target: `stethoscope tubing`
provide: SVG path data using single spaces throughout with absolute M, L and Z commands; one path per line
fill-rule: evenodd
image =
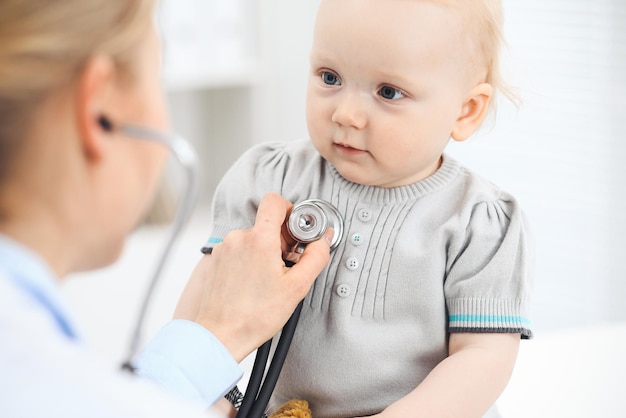
M 262 417 L 265 411 L 275 387 L 287 355 L 292 340 L 294 335 L 303 306 L 303 300 L 297 306 L 290 318 L 284 326 L 280 336 L 270 365 L 262 385 L 261 384 L 269 355 L 272 340 L 267 341 L 258 349 L 252 371 L 251 376 L 242 404 L 236 417 L 239 418 L 258 418 Z

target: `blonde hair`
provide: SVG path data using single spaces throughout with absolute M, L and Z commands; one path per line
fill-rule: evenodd
M 477 53 L 472 63 L 479 71 L 484 71 L 485 77 L 482 81 L 490 84 L 494 90 L 494 96 L 490 105 L 491 109 L 495 112 L 495 100 L 499 92 L 517 106 L 520 101 L 512 86 L 508 85 L 503 78 L 501 70 L 501 55 L 503 48 L 506 44 L 503 33 L 503 9 L 501 0 L 480 0 L 476 1 L 460 0 L 453 0 L 447 2 L 457 8 L 463 20 L 468 34 L 469 50 Z
M 21 145 L 20 139 L 38 103 L 60 88 L 70 85 L 80 72 L 90 56 L 100 53 L 109 55 L 124 74 L 130 73 L 134 49 L 150 24 L 155 0 L 1 0 L 0 5 L 0 183 L 6 177 L 10 162 L 14 159 Z

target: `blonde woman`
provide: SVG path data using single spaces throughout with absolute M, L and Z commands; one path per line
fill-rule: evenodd
M 152 26 L 153 0 L 2 0 L 0 10 L 0 417 L 124 417 L 193 416 L 221 398 L 242 375 L 238 362 L 278 331 L 328 260 L 329 246 L 324 239 L 309 246 L 301 262 L 290 270 L 283 264 L 280 229 L 290 204 L 275 194 L 263 199 L 255 227 L 230 234 L 198 265 L 179 303 L 175 320 L 162 329 L 135 364 L 143 379 L 112 369 L 91 352 L 58 289 L 65 276 L 72 272 L 96 268 L 112 263 L 122 251 L 124 240 L 141 219 L 149 205 L 166 157 L 164 145 L 135 138 L 119 127 L 130 124 L 144 127 L 148 133 L 168 131 L 166 112 L 159 81 L 160 45 Z

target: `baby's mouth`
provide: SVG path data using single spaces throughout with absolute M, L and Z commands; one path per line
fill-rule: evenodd
M 341 151 L 351 153 L 361 153 L 366 152 L 366 151 L 359 149 L 343 143 L 335 143 L 334 145 Z

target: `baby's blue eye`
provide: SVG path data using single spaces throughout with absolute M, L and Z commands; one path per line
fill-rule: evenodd
M 404 97 L 404 94 L 400 91 L 390 86 L 382 86 L 379 90 L 378 94 L 385 99 L 392 100 L 396 100 Z
M 333 73 L 328 71 L 324 71 L 321 75 L 323 82 L 328 85 L 341 85 L 341 81 L 337 75 Z

